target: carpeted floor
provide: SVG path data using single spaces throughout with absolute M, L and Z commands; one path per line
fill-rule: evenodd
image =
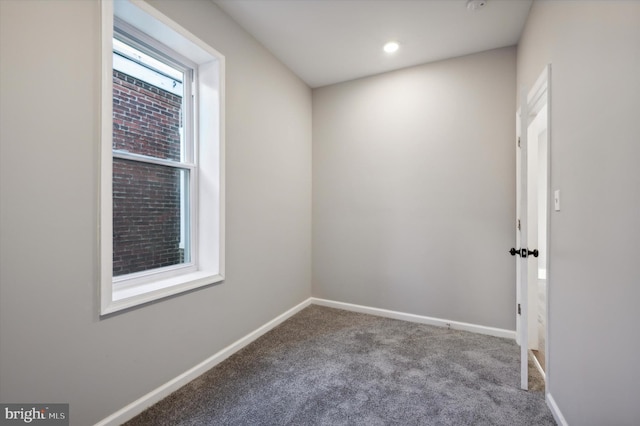
M 131 420 L 126 425 L 333 425 L 555 425 L 554 420 L 545 403 L 543 392 L 526 392 L 519 389 L 519 348 L 512 340 L 383 318 L 313 305 L 305 309 L 212 369 Z

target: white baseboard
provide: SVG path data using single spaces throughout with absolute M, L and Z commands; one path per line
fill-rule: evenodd
M 515 339 L 516 335 L 515 331 L 449 320 L 418 315 L 359 305 L 334 301 L 312 297 L 310 299 L 312 304 L 368 314 L 407 321 L 472 332 L 487 335 L 512 339 Z
M 568 426 L 568 423 L 562 414 L 557 404 L 551 394 L 548 391 L 546 394 L 546 401 L 547 405 L 552 413 L 557 424 L 561 426 Z
M 546 381 L 546 375 L 541 365 L 536 357 L 530 349 L 529 352 L 529 353 L 532 359 L 534 365 L 538 371 L 541 375 L 544 380 Z
M 247 335 L 221 350 L 202 362 L 150 392 L 111 415 L 100 421 L 94 426 L 114 426 L 119 425 L 131 419 L 152 405 L 161 400 L 226 359 L 233 354 L 257 339 L 286 320 L 311 304 L 311 299 L 308 299 L 290 309 Z
M 311 297 L 285 312 L 247 335 L 221 350 L 202 362 L 131 403 L 97 423 L 95 426 L 114 426 L 119 425 L 131 419 L 152 405 L 161 400 L 215 366 L 277 326 L 306 307 L 312 304 L 407 321 L 449 328 L 505 338 L 515 339 L 515 331 L 495 328 L 460 322 L 405 313 Z M 552 403 L 548 399 L 548 404 Z

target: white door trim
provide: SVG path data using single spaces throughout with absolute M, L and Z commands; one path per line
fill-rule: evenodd
M 527 156 L 527 142 L 529 118 L 526 87 L 521 87 L 521 106 L 519 110 L 517 132 L 518 147 L 516 151 L 517 185 L 517 211 L 518 229 L 516 241 L 516 248 L 520 250 L 526 250 L 528 246 L 527 231 L 528 227 L 527 208 L 527 175 L 528 171 Z M 520 346 L 520 355 L 521 389 L 528 390 L 528 317 L 529 313 L 528 304 L 528 257 L 516 256 L 518 309 L 517 311 L 518 339 Z

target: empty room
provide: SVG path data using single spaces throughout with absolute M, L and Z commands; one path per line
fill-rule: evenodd
M 0 424 L 69 425 L 472 425 L 639 425 L 640 353 L 640 269 L 636 266 L 640 228 L 640 0 L 0 0 Z

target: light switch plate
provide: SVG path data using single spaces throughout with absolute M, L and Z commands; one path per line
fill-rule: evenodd
M 554 210 L 556 211 L 560 211 L 560 190 L 555 190 L 554 193 Z

